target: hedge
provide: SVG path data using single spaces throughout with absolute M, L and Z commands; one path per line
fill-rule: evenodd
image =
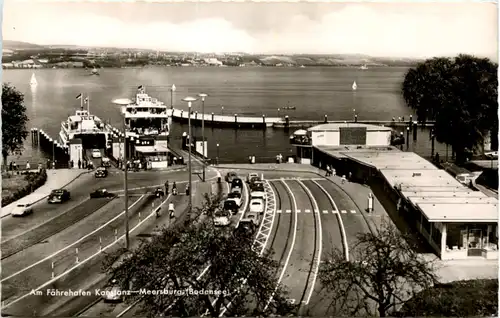
M 405 303 L 401 309 L 395 316 L 404 317 L 415 316 L 454 317 L 487 316 L 498 315 L 498 279 L 479 279 L 477 280 L 469 280 L 457 281 L 445 284 L 440 284 L 419 293 L 414 297 Z
M 38 173 L 27 173 L 24 180 L 28 181 L 28 185 L 18 190 L 14 193 L 2 199 L 2 204 L 1 202 L 2 207 L 3 207 L 22 198 L 22 197 L 26 196 L 31 193 L 37 189 L 45 183 L 47 179 L 47 174 L 45 169 L 43 169 Z

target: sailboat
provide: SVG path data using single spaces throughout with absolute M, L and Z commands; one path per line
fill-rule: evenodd
M 33 73 L 31 77 L 30 84 L 32 86 L 36 86 L 38 83 L 36 79 L 36 77 L 34 73 Z
M 355 80 L 352 85 L 352 90 L 357 90 L 357 85 Z

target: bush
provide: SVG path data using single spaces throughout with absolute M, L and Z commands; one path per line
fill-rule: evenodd
M 28 181 L 28 185 L 24 187 L 19 189 L 14 193 L 2 199 L 2 207 L 3 207 L 22 198 L 23 197 L 31 193 L 37 189 L 45 183 L 47 179 L 47 174 L 45 169 L 43 169 L 38 173 L 27 173 L 25 177 L 26 181 Z
M 412 316 L 430 316 L 453 317 L 483 316 L 497 316 L 498 312 L 498 280 L 494 279 L 481 279 L 479 280 L 468 280 L 452 282 L 448 284 L 437 285 L 421 292 L 404 304 L 397 316 L 405 317 Z

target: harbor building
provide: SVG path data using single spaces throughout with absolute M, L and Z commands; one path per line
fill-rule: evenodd
M 498 200 L 460 182 L 444 170 L 439 169 L 430 162 L 414 153 L 402 151 L 391 145 L 391 128 L 352 123 L 340 124 L 325 124 L 310 128 L 306 131 L 297 131 L 291 137 L 293 145 L 297 147 L 298 161 L 324 168 L 328 165 L 335 169 L 337 175 L 345 176 L 356 182 L 360 182 L 379 187 L 398 215 L 402 218 L 419 233 L 442 260 L 483 258 L 488 259 L 498 259 Z

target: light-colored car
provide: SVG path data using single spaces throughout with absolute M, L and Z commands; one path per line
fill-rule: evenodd
M 250 202 L 250 212 L 263 213 L 264 211 L 264 200 L 260 199 L 252 199 Z
M 266 193 L 262 191 L 252 191 L 250 195 L 251 199 L 260 199 L 265 200 L 266 198 Z
M 230 223 L 231 212 L 230 211 L 220 210 L 215 213 L 214 222 L 215 226 L 228 226 Z
M 123 301 L 122 296 L 122 290 L 120 286 L 116 285 L 111 285 L 113 286 L 106 287 L 102 296 L 105 302 L 121 302 Z M 112 283 L 114 284 L 117 282 L 113 281 Z
M 228 194 L 227 200 L 231 200 L 235 202 L 239 208 L 241 205 L 241 193 L 233 192 Z
M 250 183 L 251 179 L 255 177 L 259 178 L 259 174 L 257 173 L 252 173 L 254 172 L 250 173 L 247 176 L 247 183 Z
M 23 204 L 17 204 L 15 208 L 11 211 L 11 215 L 14 216 L 24 216 L 33 213 L 33 211 L 31 203 L 27 203 Z
M 99 149 L 93 149 L 92 152 L 92 158 L 101 158 L 102 156 L 102 155 Z

